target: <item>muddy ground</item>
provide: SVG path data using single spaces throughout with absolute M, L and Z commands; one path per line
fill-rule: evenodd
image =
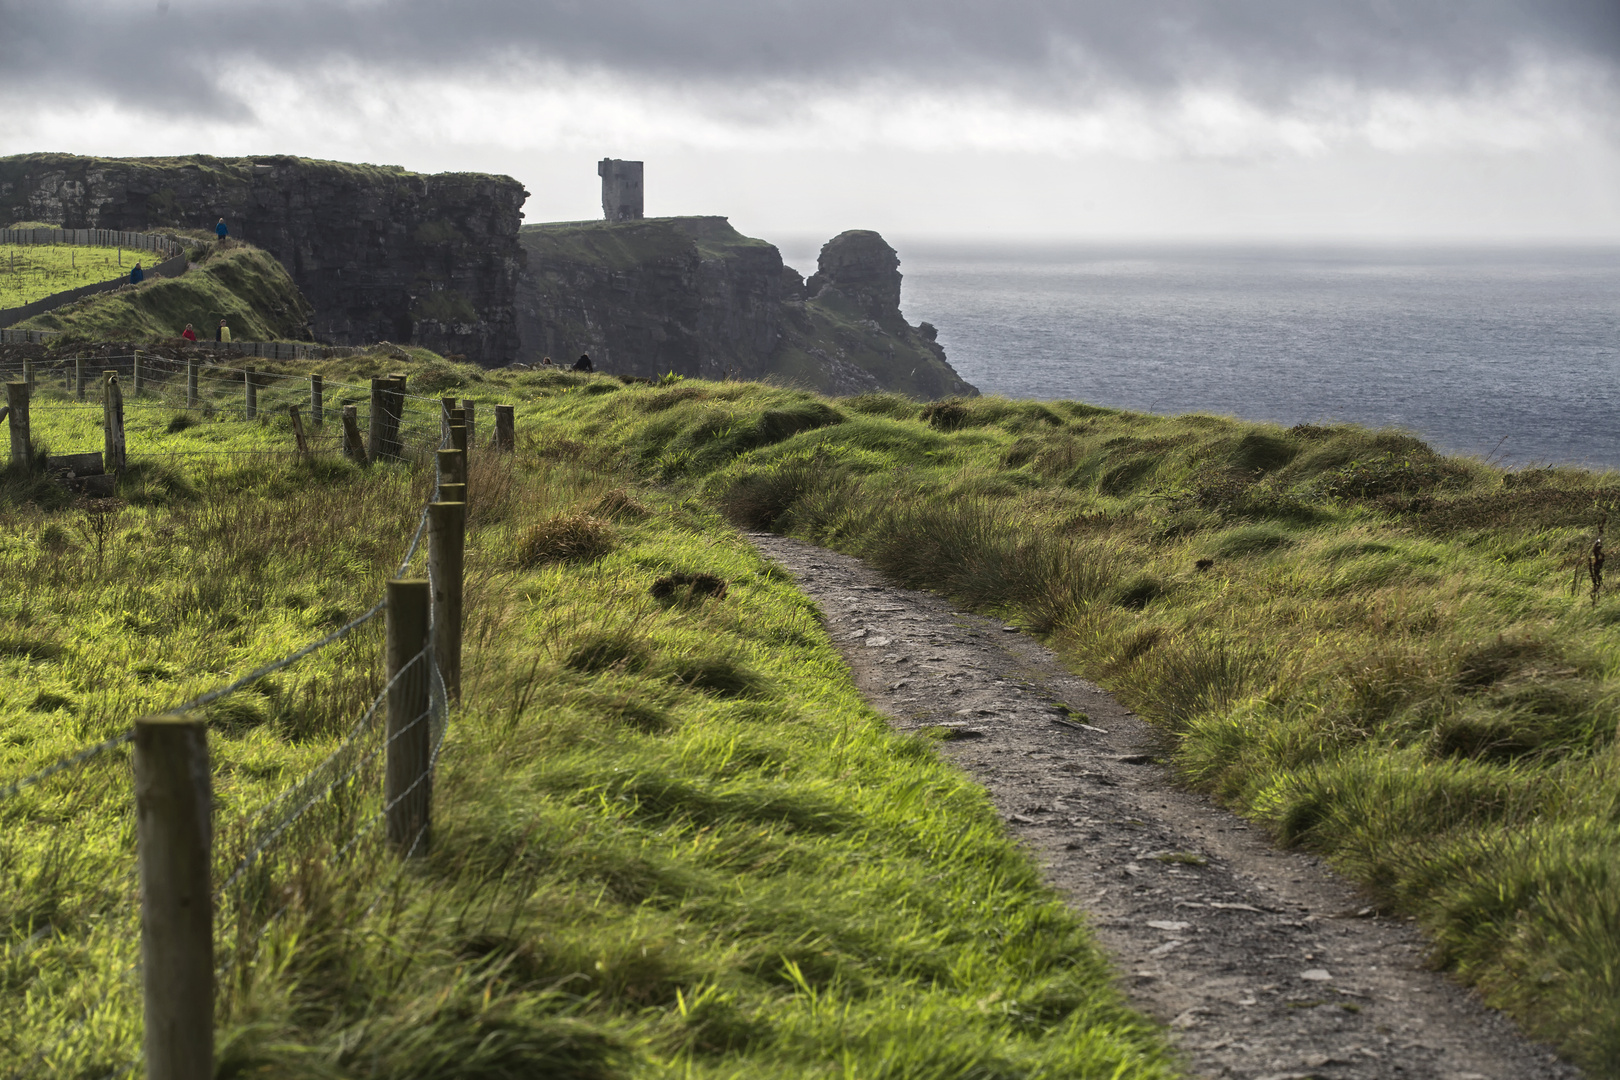
M 943 725 L 953 730 L 941 749 L 987 788 L 1012 834 L 1038 854 L 1050 882 L 1083 911 L 1116 964 L 1121 984 L 1139 1008 L 1167 1023 L 1194 1077 L 1258 1080 L 1577 1080 L 1581 1073 L 1518 1035 L 1509 1021 L 1424 964 L 1426 944 L 1409 922 L 1377 916 L 1363 896 L 1311 856 L 1274 849 L 1263 832 L 1175 785 L 1159 759 L 1156 732 L 1096 686 L 1069 673 L 1045 647 L 1013 628 L 956 610 L 934 595 L 896 588 L 855 559 L 781 537 L 758 533 L 750 539 L 817 601 L 867 700 L 903 731 Z

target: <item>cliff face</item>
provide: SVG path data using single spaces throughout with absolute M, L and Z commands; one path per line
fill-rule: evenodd
M 545 354 L 564 364 L 587 352 L 602 370 L 651 377 L 669 373 L 710 378 L 774 378 L 836 395 L 890 389 L 920 398 L 976 393 L 950 367 L 927 327 L 911 327 L 899 312 L 900 278 L 896 253 L 874 232 L 844 233 L 824 247 L 818 271 L 808 284 L 783 262 L 775 246 L 739 234 L 720 216 L 549 224 L 525 227 L 520 234 L 529 259 L 518 293 L 519 359 L 535 364 Z
M 510 177 L 475 174 L 420 175 L 391 167 L 364 166 L 287 157 L 103 159 L 50 153 L 0 158 L 0 221 L 33 220 L 71 228 L 149 229 L 182 228 L 210 230 L 224 216 L 232 234 L 274 254 L 314 307 L 313 330 L 318 340 L 333 344 L 365 344 L 381 340 L 415 344 L 492 366 L 517 356 L 516 289 L 524 255 L 517 238 L 526 191 Z

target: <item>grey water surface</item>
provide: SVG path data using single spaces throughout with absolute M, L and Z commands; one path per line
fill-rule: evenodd
M 1162 413 L 1205 412 L 1289 424 L 1338 420 L 1408 429 L 1445 452 L 1480 455 L 1506 464 L 1571 463 L 1620 468 L 1620 248 L 1237 247 L 977 245 L 898 240 L 906 317 L 933 322 L 954 368 L 983 392 L 1022 398 L 1060 398 Z

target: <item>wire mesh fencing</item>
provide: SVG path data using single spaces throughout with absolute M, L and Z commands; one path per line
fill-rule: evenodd
M 125 1076 L 145 1062 L 151 1076 L 167 1076 L 187 1061 L 211 1063 L 215 991 L 253 969 L 262 937 L 298 901 L 301 881 L 312 869 L 333 874 L 371 847 L 410 859 L 430 846 L 433 779 L 449 728 L 450 702 L 442 661 L 448 611 L 460 612 L 460 580 L 438 579 L 439 593 L 454 594 L 454 607 L 438 602 L 429 550 L 448 542 L 435 518 L 428 503 L 383 598 L 327 634 L 202 693 L 191 695 L 98 742 L 50 753 L 0 753 L 0 771 L 7 760 L 37 763 L 0 784 L 0 991 L 12 1006 L 0 1011 L 0 1076 Z M 317 708 L 336 744 L 280 784 L 245 781 L 240 756 L 211 758 L 209 731 L 230 730 L 243 695 L 257 696 L 270 678 L 284 679 L 279 698 L 288 709 Z M 297 677 L 310 657 L 341 649 L 340 678 L 313 671 L 301 689 Z M 199 888 L 187 894 L 185 866 L 199 867 Z M 426 569 L 429 580 L 405 577 L 415 566 Z

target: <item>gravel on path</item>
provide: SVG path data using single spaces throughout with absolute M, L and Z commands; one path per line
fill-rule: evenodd
M 816 603 L 866 699 L 899 729 L 946 728 L 942 751 L 987 788 L 1010 831 L 1040 858 L 1049 882 L 1085 912 L 1135 1005 L 1166 1023 L 1195 1077 L 1280 1080 L 1579 1080 L 1579 1071 L 1518 1034 L 1511 1022 L 1424 964 L 1426 944 L 1412 924 L 1375 914 L 1364 897 L 1312 856 L 1275 849 L 1264 832 L 1176 785 L 1159 758 L 1163 738 L 1097 686 L 1068 672 L 1048 649 L 1011 626 L 956 610 L 933 594 L 897 588 L 855 558 L 770 534 L 751 534 L 753 544 L 792 575 Z

